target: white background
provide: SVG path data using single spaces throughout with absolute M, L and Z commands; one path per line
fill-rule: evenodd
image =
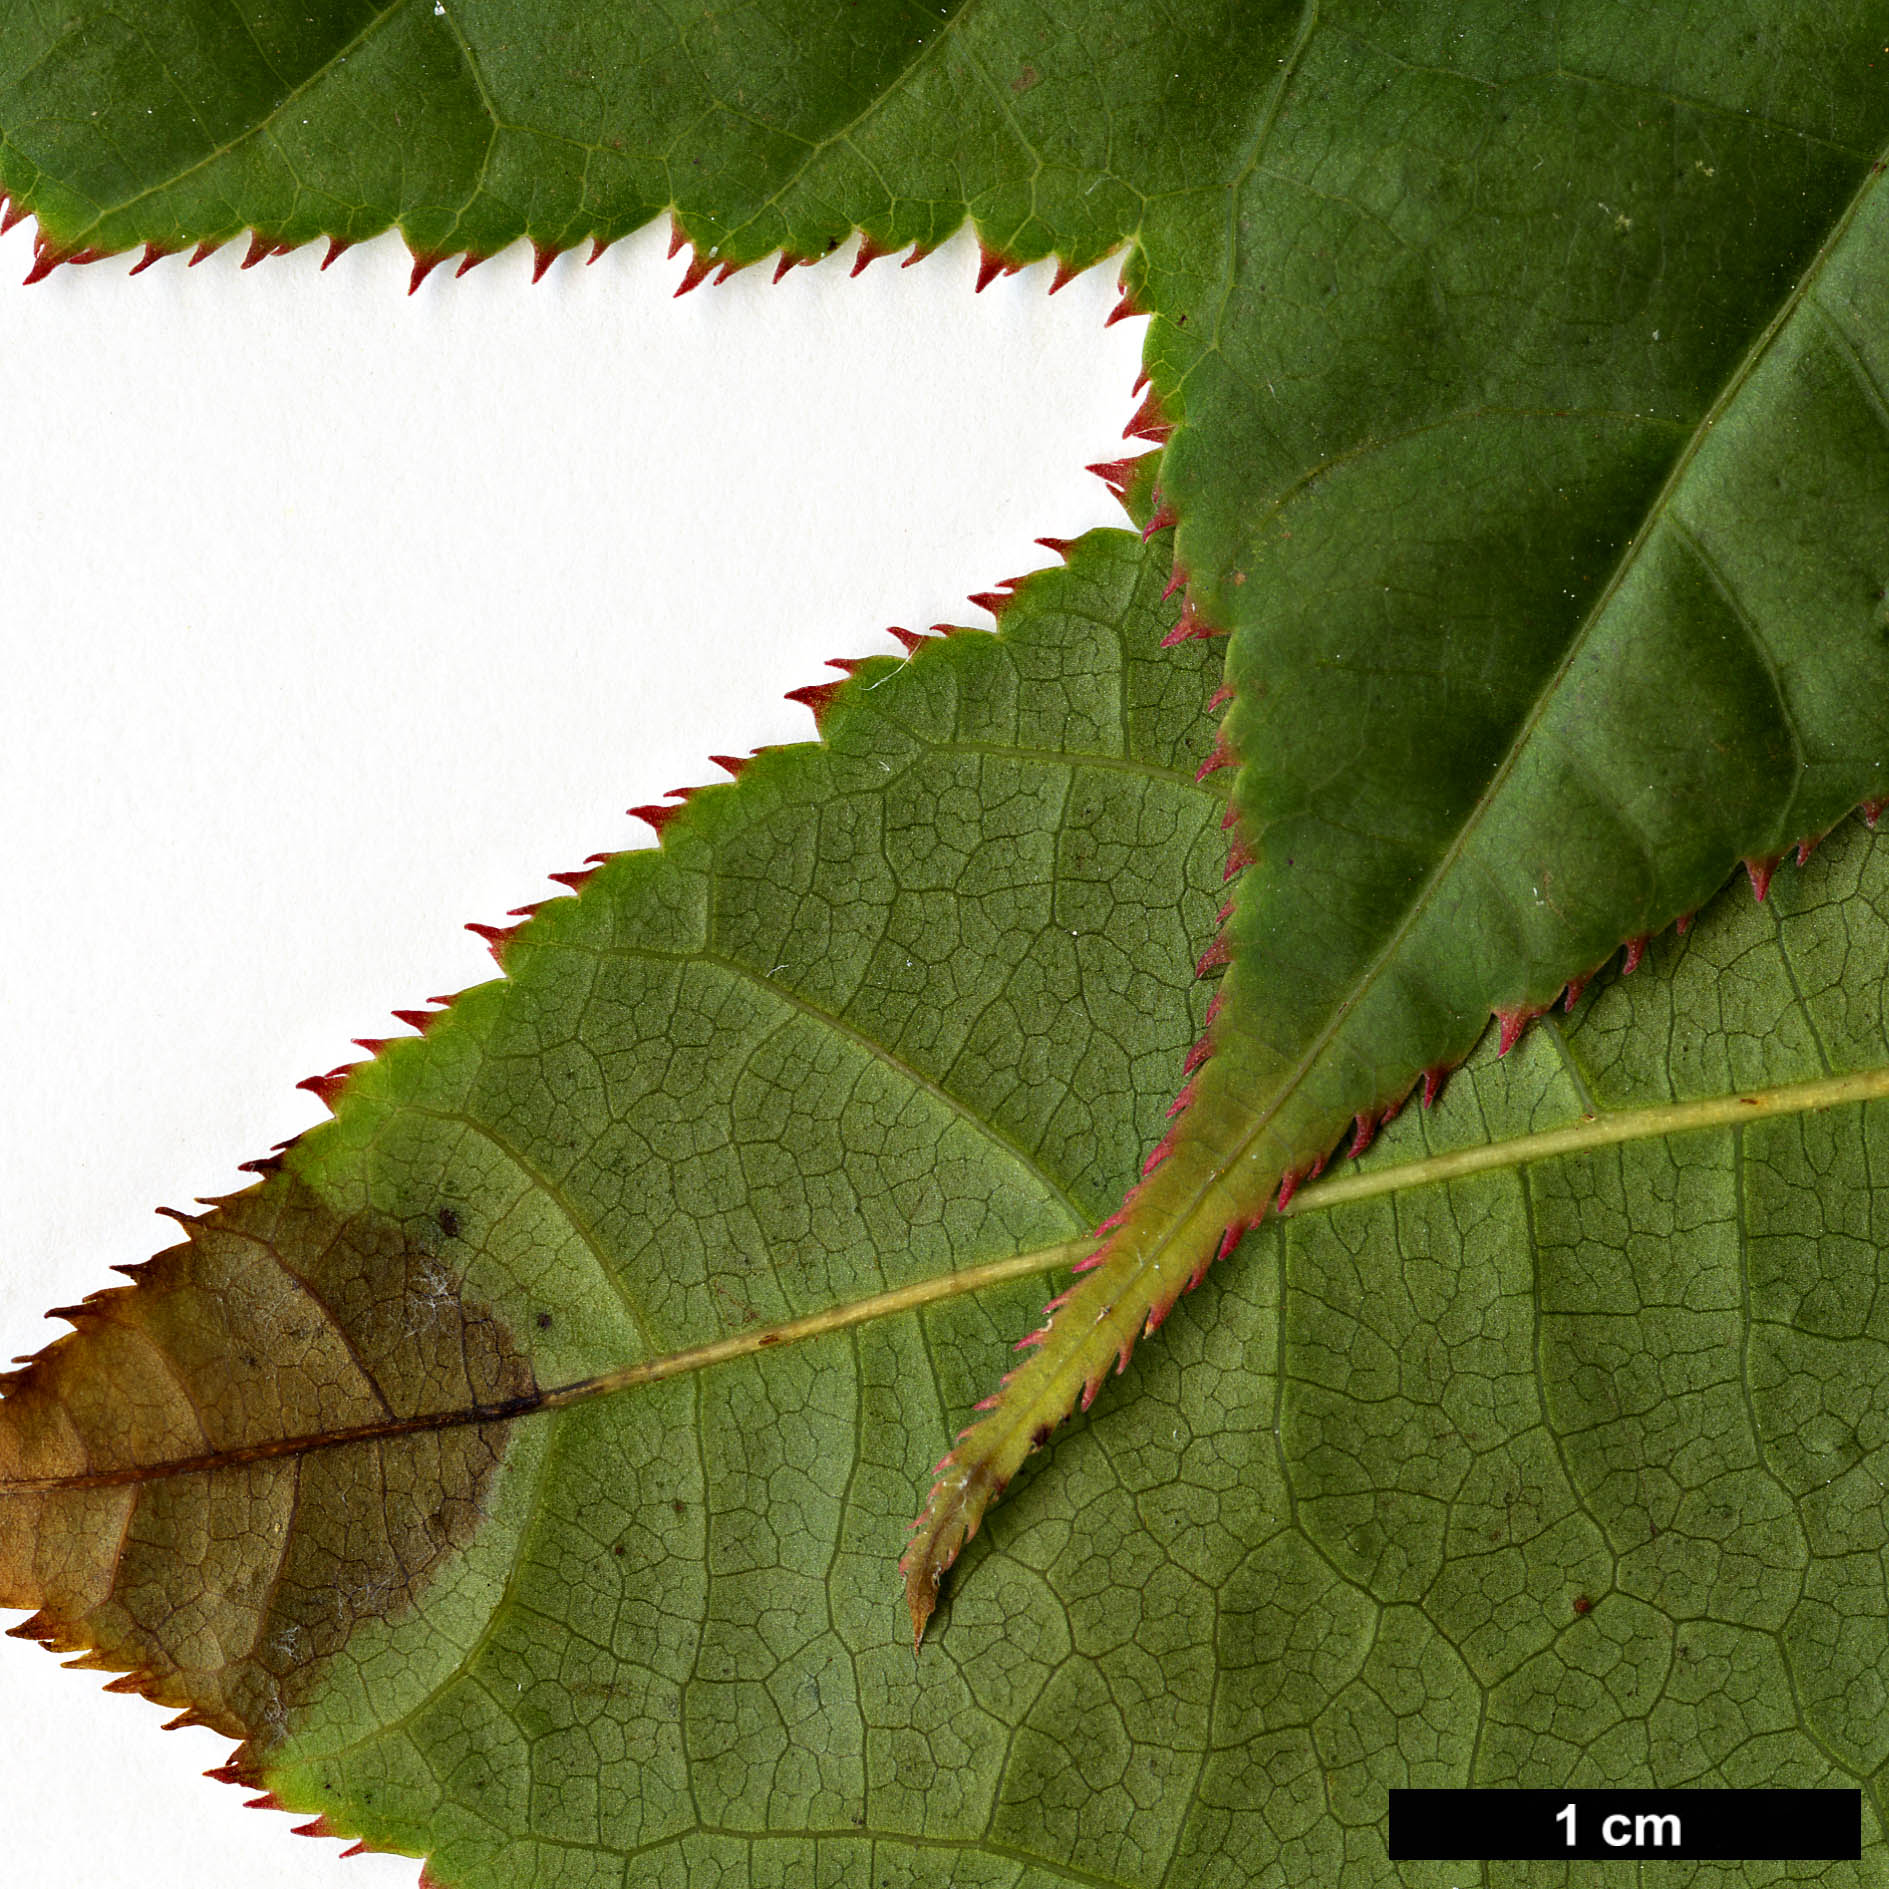
M 822 659 L 894 649 L 882 626 L 987 621 L 964 596 L 1049 560 L 1033 541 L 1123 520 L 1084 462 L 1121 456 L 1143 323 L 1101 324 L 1116 295 L 1112 265 L 1049 297 L 1047 266 L 973 292 L 975 247 L 963 238 L 917 269 L 884 260 L 849 282 L 850 250 L 773 288 L 766 265 L 676 301 L 663 231 L 645 231 L 589 267 L 569 255 L 534 289 L 522 246 L 455 282 L 443 268 L 409 300 L 406 252 L 387 238 L 318 273 L 318 247 L 241 272 L 239 243 L 191 271 L 177 258 L 129 281 L 126 260 L 60 272 L 29 291 L 30 225 L 0 244 L 0 1322 L 0 1359 L 35 1350 L 63 1329 L 41 1319 L 173 1238 L 151 1209 L 246 1184 L 236 1166 L 321 1116 L 297 1080 L 357 1056 L 350 1038 L 398 1033 L 387 1012 L 492 976 L 483 944 L 460 927 L 560 890 L 542 875 L 651 838 L 621 810 L 719 775 L 704 757 L 811 735 L 811 718 L 782 691 L 833 676 Z M 158 1735 L 162 1713 L 20 1642 L 0 1641 L 0 1880 L 70 1889 L 412 1884 L 418 1865 L 291 1839 L 289 1818 L 243 1812 L 240 1793 L 200 1777 L 229 1747 L 203 1730 Z

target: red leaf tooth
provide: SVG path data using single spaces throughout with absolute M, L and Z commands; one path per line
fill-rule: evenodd
M 1144 438 L 1163 445 L 1174 432 L 1174 423 L 1166 418 L 1164 409 L 1156 393 L 1150 389 L 1137 412 L 1124 429 L 1123 438 Z
M 1140 316 L 1145 312 L 1137 305 L 1131 292 L 1125 288 L 1118 302 L 1105 321 L 1104 326 L 1111 326 L 1122 320 Z
M 194 267 L 216 253 L 223 245 L 224 239 L 205 239 L 197 245 L 190 258 L 187 267 Z
M 1067 562 L 1069 552 L 1075 541 L 1067 539 L 1051 537 L 1038 537 L 1035 542 L 1049 550 L 1060 559 Z
M 323 1075 L 311 1076 L 294 1085 L 299 1089 L 313 1093 L 332 1114 L 336 1098 L 352 1071 L 353 1065 L 340 1065 Z
M 1189 1080 L 1166 1110 L 1167 1119 L 1172 1119 L 1185 1111 L 1195 1101 L 1195 1085 Z
M 857 277 L 872 263 L 894 252 L 890 248 L 882 247 L 869 236 L 862 235 L 854 262 L 849 272 L 849 277 Z
M 1195 1073 L 1212 1055 L 1212 1042 L 1210 1034 L 1203 1034 L 1188 1051 L 1183 1066 L 1183 1078 L 1192 1077 Z
M 23 286 L 32 286 L 50 277 L 54 271 L 68 260 L 68 256 L 43 243 L 36 250 L 32 264 L 24 280 Z
M 350 1040 L 357 1046 L 365 1050 L 370 1057 L 378 1057 L 382 1051 L 386 1049 L 391 1039 L 379 1038 L 370 1039 L 359 1038 Z
M 1288 1170 L 1281 1178 L 1277 1195 L 1277 1208 L 1282 1213 L 1286 1210 L 1301 1184 L 1307 1177 L 1307 1170 Z
M 596 866 L 571 871 L 551 873 L 547 875 L 553 881 L 564 885 L 573 893 L 579 893 L 590 879 L 595 876 Z
M 718 272 L 714 278 L 714 285 L 718 286 L 727 282 L 735 274 L 749 266 L 749 262 L 741 260 L 724 260 L 720 263 Z
M 1192 640 L 1208 640 L 1224 633 L 1205 622 L 1198 614 L 1190 601 L 1185 603 L 1181 616 L 1172 630 L 1162 639 L 1161 647 L 1168 648 Z
M 541 244 L 534 242 L 532 246 L 533 250 L 533 268 L 531 280 L 534 286 L 540 282 L 562 252 L 556 244 Z
M 785 699 L 803 704 L 812 711 L 817 727 L 822 723 L 833 699 L 844 686 L 840 681 L 808 685 L 785 693 Z
M 424 252 L 415 252 L 408 290 L 409 296 L 415 294 L 428 277 L 445 259 L 443 255 Z
M 1139 455 L 1108 462 L 1098 462 L 1084 468 L 1099 477 L 1114 493 L 1118 500 L 1125 498 L 1140 459 Z
M 1213 749 L 1197 770 L 1195 777 L 1197 783 L 1205 781 L 1210 775 L 1225 768 L 1239 765 L 1239 757 L 1232 745 L 1226 729 L 1222 726 L 1217 733 Z
M 18 198 L 8 202 L 3 216 L 0 216 L 0 235 L 10 232 L 27 214 L 26 206 Z
M 1166 1160 L 1172 1152 L 1173 1142 L 1173 1135 L 1171 1131 L 1153 1149 L 1144 1163 L 1142 1174 L 1144 1179 Z
M 791 254 L 783 249 L 780 253 L 772 278 L 773 284 L 779 284 L 794 268 L 802 265 L 807 259 Z
M 1016 273 L 1021 265 L 980 243 L 980 264 L 975 289 L 975 293 L 981 293 L 999 275 L 1007 276 Z
M 273 238 L 266 237 L 259 231 L 252 231 L 251 243 L 239 267 L 246 272 L 277 253 L 277 244 Z
M 1742 862 L 1747 871 L 1755 898 L 1760 904 L 1765 900 L 1772 876 L 1781 859 L 1782 854 L 1756 858 L 1746 858 Z
M 1564 1013 L 1571 1013 L 1584 990 L 1588 981 L 1587 973 L 1569 980 L 1565 990 L 1562 1006 Z
M 513 938 L 521 927 L 517 926 L 502 928 L 487 925 L 476 921 L 467 923 L 464 928 L 484 939 L 495 962 L 503 969 L 503 949 Z
M 1177 561 L 1173 566 L 1170 578 L 1161 595 L 1161 601 L 1168 601 L 1176 594 L 1185 589 L 1189 581 L 1189 575 Z
M 1223 883 L 1229 882 L 1238 874 L 1257 864 L 1256 856 L 1244 838 L 1236 835 L 1230 846 L 1223 876 Z
M 626 809 L 628 815 L 643 821 L 655 831 L 659 839 L 666 825 L 684 810 L 681 805 L 650 804 Z
M 1231 685 L 1222 684 L 1209 699 L 1206 712 L 1213 713 L 1219 711 L 1232 701 L 1235 693 Z
M 616 236 L 605 236 L 593 234 L 591 238 L 592 246 L 591 253 L 586 259 L 585 267 L 594 266 L 599 259 L 611 248 L 618 239 Z
M 1649 941 L 1648 935 L 1643 934 L 1627 940 L 1624 949 L 1624 955 L 1620 974 L 1624 976 L 1632 974 L 1642 961 Z
M 678 298 L 696 289 L 717 266 L 717 260 L 706 252 L 696 251 L 673 295 Z
M 709 760 L 729 774 L 733 778 L 738 778 L 751 757 L 738 757 L 723 755 L 709 755 Z
M 423 1035 L 431 1023 L 441 1012 L 406 1009 L 398 1009 L 390 1012 L 396 1019 Z
M 1075 263 L 1067 259 L 1059 258 L 1049 291 L 1051 295 L 1057 293 L 1080 275 L 1091 265 Z
M 319 266 L 321 272 L 325 272 L 329 267 L 353 246 L 352 240 L 339 237 L 331 237 L 325 254 Z M 465 262 L 461 265 L 460 274 L 472 265 L 473 258 L 469 255 Z
M 1213 739 L 1213 750 L 1194 772 L 1195 780 L 1205 780 L 1209 774 L 1216 774 L 1224 767 L 1238 767 L 1239 755 L 1226 731 L 1226 727 L 1221 727 Z
M 1196 975 L 1202 977 L 1217 969 L 1225 967 L 1230 960 L 1230 947 L 1223 933 L 1216 938 L 1199 961 L 1196 968 Z
M 1675 922 L 1675 930 L 1678 935 L 1683 936 L 1689 931 L 1694 919 L 1694 914 L 1689 912 L 1680 915 Z
M 1374 1112 L 1359 1112 L 1354 1118 L 1354 1134 L 1348 1150 L 1349 1157 L 1354 1160 L 1361 1158 L 1372 1145 L 1383 1117 Z
M 1807 865 L 1808 861 L 1825 836 L 1823 833 L 1799 840 L 1796 849 L 1796 865 L 1800 870 Z
M 1494 1011 L 1499 1027 L 1498 1057 L 1505 1057 L 1520 1039 L 1529 1024 L 1541 1014 L 1540 1009 L 1522 1008 Z
M 1162 505 L 1150 518 L 1140 533 L 1143 543 L 1161 531 L 1171 529 L 1179 522 L 1178 515 L 1171 506 Z M 1169 589 L 1163 593 L 1164 600 L 1177 585 L 1171 583 Z
M 901 268 L 908 268 L 927 259 L 935 252 L 936 244 L 929 245 L 917 243 L 901 264 Z
M 988 611 L 993 617 L 1001 619 L 1003 613 L 1015 600 L 1013 596 L 1005 594 L 1000 591 L 988 591 L 970 595 L 966 600 L 973 605 Z
M 1889 807 L 1889 800 L 1876 799 L 1863 801 L 1860 806 L 1860 811 L 1868 828 L 1873 831 L 1876 827 L 1885 807 Z
M 159 261 L 176 252 L 148 241 L 144 246 L 140 260 L 134 264 L 128 274 L 134 276 L 139 275 Z
M 338 1860 L 344 1860 L 370 1853 L 368 1843 L 364 1840 L 358 1840 L 350 1847 L 338 1853 Z
M 666 253 L 668 259 L 673 260 L 689 239 L 680 221 L 672 216 L 670 239 Z
M 291 1834 L 299 1837 L 320 1838 L 332 1837 L 336 1834 L 321 1817 L 309 1823 L 292 1827 Z

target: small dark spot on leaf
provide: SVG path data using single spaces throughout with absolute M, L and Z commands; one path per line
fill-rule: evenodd
M 1585 1594 L 1581 1594 L 1576 1596 L 1573 1602 L 1573 1610 L 1577 1616 L 1584 1616 L 1591 1612 L 1594 1603 L 1590 1597 Z
M 1021 94 L 1033 88 L 1039 81 L 1040 76 L 1034 67 L 1026 63 L 1017 78 L 1012 81 L 1011 88 L 1014 93 Z
M 613 1544 L 612 1552 L 614 1556 L 621 1558 L 626 1554 L 626 1550 L 622 1543 Z
M 1032 1434 L 1031 1443 L 1032 1449 L 1040 1449 L 1046 1446 L 1051 1437 L 1051 1427 L 1046 1424 L 1039 1424 Z
M 678 1498 L 672 1504 L 675 1515 L 679 1517 L 685 1516 L 687 1512 L 687 1504 Z
M 536 1315 L 536 1322 L 539 1330 L 549 1329 L 553 1322 L 551 1313 L 542 1311 Z
M 449 1207 L 441 1207 L 436 1214 L 436 1220 L 442 1234 L 448 1238 L 456 1238 L 460 1231 L 460 1220 L 456 1211 Z

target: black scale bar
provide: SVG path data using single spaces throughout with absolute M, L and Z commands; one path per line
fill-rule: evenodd
M 1400 1861 L 1506 1861 L 1691 1859 L 1725 1861 L 1855 1861 L 1861 1854 L 1861 1792 L 1855 1789 L 1677 1790 L 1392 1789 L 1389 1793 L 1389 1858 Z

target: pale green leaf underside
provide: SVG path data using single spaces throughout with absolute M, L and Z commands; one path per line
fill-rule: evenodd
M 1631 1142 L 1295 1214 L 1249 1238 L 990 1522 L 963 1564 L 942 1629 L 913 1662 L 894 1565 L 912 1490 L 1046 1288 L 1036 1274 L 519 1419 L 480 1530 L 411 1614 L 360 1624 L 292 1720 L 257 1741 L 261 1776 L 280 1797 L 473 1888 L 718 1882 L 1216 1884 L 1383 1881 L 1383 1791 L 1395 1783 L 1878 1782 L 1889 1627 L 1878 1480 L 1889 1438 L 1878 1287 L 1886 1102 Z M 1219 803 L 1174 766 L 1212 676 L 1199 651 L 1161 652 L 1150 559 L 1110 533 L 1025 590 L 997 638 L 962 637 L 862 669 L 827 713 L 825 746 L 767 757 L 509 945 L 510 973 L 360 1077 L 290 1164 L 338 1213 L 370 1209 L 452 1260 L 526 1343 L 539 1385 L 560 1385 L 1068 1239 L 1133 1173 L 1198 1012 L 1200 986 L 1148 982 L 1145 928 L 1192 925 L 1152 961 L 1181 964 L 1213 922 Z M 1360 1173 L 1638 1109 L 1889 1069 L 1889 851 L 1852 824 L 1758 907 L 1741 891 L 1504 1062 L 1486 1044 L 1433 1115 L 1400 1118 Z M 145 1484 L 135 1536 L 194 1568 L 185 1477 Z
M 495 1526 L 518 1559 L 488 1574 L 470 1659 L 442 1662 L 388 1730 L 307 1728 L 282 1755 L 281 1794 L 385 1840 L 433 1849 L 445 1878 L 480 1884 L 764 1881 L 1220 1884 L 1384 1881 L 1383 1791 L 1400 1783 L 1864 1784 L 1869 1852 L 1849 1880 L 1876 1881 L 1889 1638 L 1880 1479 L 1889 1467 L 1881 1262 L 1889 1104 L 1876 1102 L 1632 1142 L 1342 1204 L 1307 1203 L 1254 1237 L 1174 1314 L 1171 1342 L 1154 1348 L 991 1519 L 965 1560 L 946 1626 L 915 1665 L 895 1608 L 893 1554 L 911 1485 L 1037 1283 L 957 1298 L 527 1421 Z M 1580 1124 L 1587 1116 L 1884 1070 L 1889 851 L 1851 826 L 1759 905 L 1730 895 L 1572 1022 L 1542 1027 L 1504 1063 L 1485 1045 L 1434 1116 L 1400 1118 L 1361 1169 L 1387 1186 L 1412 1159 Z M 1489 1881 L 1541 1882 L 1543 1872 L 1493 1867 Z

